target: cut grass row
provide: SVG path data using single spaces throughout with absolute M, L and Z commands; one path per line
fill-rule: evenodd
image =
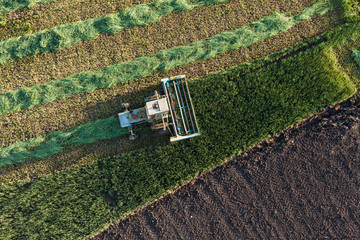
M 13 12 L 2 16 L 2 25 L 0 28 L 0 41 L 14 37 L 18 37 L 27 34 L 51 28 L 61 24 L 65 24 L 77 21 L 83 21 L 87 19 L 103 16 L 112 13 L 118 12 L 124 9 L 153 1 L 154 0 L 127 0 L 121 1 L 105 0 L 101 1 L 85 0 L 55 0 L 50 3 L 37 5 L 32 8 Z
M 1 116 L 0 121 L 1 128 L 6 131 L 1 132 L 1 145 L 5 146 L 20 140 L 25 141 L 32 137 L 37 137 L 46 135 L 54 131 L 65 130 L 75 126 L 81 124 L 101 118 L 104 118 L 116 115 L 122 102 L 130 102 L 139 106 L 143 104 L 143 99 L 132 92 L 137 91 L 141 92 L 146 95 L 158 85 L 160 78 L 179 74 L 179 72 L 187 74 L 190 78 L 194 78 L 206 75 L 210 72 L 219 71 L 253 59 L 259 58 L 280 50 L 302 40 L 302 37 L 309 38 L 318 35 L 331 27 L 326 24 L 322 26 L 322 22 L 317 19 L 313 21 L 301 23 L 290 30 L 284 33 L 253 45 L 249 47 L 223 54 L 211 59 L 190 64 L 144 78 L 115 86 L 113 88 L 97 90 L 90 93 L 83 94 L 37 107 L 30 110 L 24 110 Z
M 47 3 L 48 3 L 54 0 L 1 0 L 0 3 L 0 14 L 6 14 L 10 12 L 12 12 L 18 9 L 30 8 L 36 5 L 36 4 Z
M 331 48 L 322 44 L 321 46 L 267 66 L 244 76 L 240 75 L 238 67 L 223 73 L 215 74 L 189 82 L 195 108 L 202 133 L 200 137 L 175 144 L 161 144 L 154 147 L 139 149 L 122 155 L 47 176 L 33 182 L 27 181 L 1 186 L 0 202 L 4 203 L 1 209 L 0 237 L 5 239 L 18 238 L 48 239 L 63 238 L 83 238 L 100 230 L 113 221 L 127 214 L 137 208 L 159 197 L 180 184 L 193 178 L 201 172 L 222 162 L 227 158 L 288 127 L 324 107 L 350 97 L 356 90 L 354 85 L 344 73 L 339 70 Z
M 116 128 L 119 128 L 118 120 L 111 117 L 108 119 L 104 119 L 86 123 L 86 124 L 78 126 L 66 131 L 52 133 L 45 137 L 34 138 L 24 142 L 18 142 L 7 147 L 0 149 L 0 153 L 1 159 L 0 166 L 8 165 L 9 164 L 22 162 L 30 158 L 44 158 L 60 152 L 59 145 L 64 146 L 69 146 L 76 138 L 78 143 L 88 143 L 103 139 L 108 139 L 120 136 Z M 256 60 L 256 61 L 250 64 L 246 64 L 241 67 L 243 73 L 244 72 L 253 70 L 280 57 L 282 57 L 307 48 L 312 45 L 321 42 L 322 37 L 320 36 L 307 42 L 300 43 L 295 46 L 288 48 L 265 58 Z M 134 94 L 138 95 L 142 98 L 144 91 L 139 92 L 135 91 Z M 89 129 L 89 131 L 84 135 L 82 130 Z M 29 176 L 27 170 L 24 170 L 24 175 Z M 49 152 L 42 151 L 49 148 Z M 145 90 L 148 91 L 154 90 L 153 88 Z M 5 173 L 4 168 L 2 168 L 2 173 Z M 103 150 L 98 150 L 102 152 L 107 152 Z M 50 160 L 51 162 L 55 162 L 56 160 Z M 55 147 L 51 146 L 55 143 Z M 101 134 L 96 133 L 101 131 Z
M 151 134 L 147 134 L 141 133 L 140 141 L 135 141 L 136 144 L 125 144 L 128 138 L 117 138 L 111 141 L 99 141 L 93 144 L 82 145 L 69 149 L 61 154 L 56 155 L 45 159 L 27 161 L 23 163 L 7 166 L 0 168 L 0 184 L 31 178 L 36 178 L 68 168 L 78 165 L 95 161 L 100 158 L 111 156 L 136 149 L 153 141 L 148 139 L 155 137 Z M 130 102 L 132 107 L 143 106 L 143 96 L 147 96 L 150 92 L 160 87 L 158 81 L 161 76 L 151 76 L 151 84 L 145 86 L 142 80 L 142 87 L 137 89 L 134 88 L 131 83 L 120 87 L 126 92 L 132 90 L 133 95 L 137 96 L 137 100 L 123 99 L 118 99 L 104 103 L 106 107 L 95 113 L 99 109 L 89 110 L 92 114 L 91 117 L 97 118 L 107 116 L 116 115 L 116 112 L 122 101 Z M 326 40 L 326 36 L 320 35 L 317 37 L 301 42 L 265 57 L 259 58 L 252 62 L 243 64 L 237 69 L 242 76 L 270 63 L 294 54 L 298 52 L 317 45 Z M 204 76 L 205 72 L 201 71 L 196 76 Z M 166 137 L 159 141 L 169 141 Z M 174 69 L 174 74 L 165 73 L 163 74 L 173 75 L 177 72 Z M 233 54 L 228 58 L 234 59 Z M 227 63 L 224 67 L 229 67 Z M 235 59 L 235 62 L 239 61 Z M 159 139 L 157 136 L 155 139 Z M 200 70 L 195 67 L 198 71 Z
M 0 43 L 0 64 L 16 58 L 23 58 L 30 55 L 59 51 L 67 48 L 81 41 L 88 41 L 102 34 L 113 34 L 130 27 L 146 25 L 157 22 L 163 17 L 174 11 L 188 11 L 200 7 L 225 2 L 230 0 L 197 0 L 189 2 L 182 0 L 159 0 L 146 4 L 138 5 L 115 14 L 110 14 L 103 17 L 89 19 L 85 21 L 76 22 L 58 26 L 32 34 L 28 34 L 17 38 L 8 39 Z
M 54 132 L 44 137 L 33 138 L 23 142 L 18 142 L 7 147 L 0 149 L 0 166 L 22 162 L 30 158 L 45 158 L 63 151 L 65 147 L 69 147 L 71 145 L 85 144 L 100 140 L 115 138 L 127 134 L 128 132 L 127 128 L 120 128 L 118 120 L 115 116 L 107 119 L 101 119 L 81 125 L 65 131 L 60 131 Z
M 165 49 L 188 44 L 192 42 L 207 38 L 225 31 L 233 30 L 262 18 L 280 9 L 282 13 L 292 12 L 294 16 L 300 14 L 302 10 L 311 5 L 309 0 L 302 0 L 302 2 L 297 2 L 278 1 L 269 7 L 257 7 L 262 4 L 261 0 L 257 0 L 250 3 L 245 3 L 237 1 L 231 1 L 194 9 L 191 11 L 178 13 L 174 12 L 168 15 L 155 24 L 133 28 L 128 28 L 113 35 L 101 35 L 93 40 L 79 43 L 63 51 L 47 53 L 33 56 L 9 62 L 6 66 L 0 66 L 0 93 L 21 88 L 44 83 L 72 75 L 82 71 L 90 71 L 99 70 L 107 66 L 122 62 L 131 61 L 140 56 L 150 55 Z M 332 19 L 337 15 L 332 12 L 327 19 Z
M 119 83 L 147 76 L 157 72 L 161 72 L 196 61 L 209 59 L 219 54 L 232 50 L 242 48 L 276 35 L 288 30 L 300 22 L 308 20 L 316 16 L 325 14 L 329 9 L 330 6 L 327 1 L 323 1 L 317 3 L 310 7 L 305 9 L 300 15 L 293 17 L 288 17 L 283 14 L 275 13 L 260 20 L 253 23 L 230 32 L 226 32 L 213 36 L 209 39 L 196 42 L 183 46 L 164 50 L 150 56 L 137 58 L 132 61 L 113 65 L 99 71 L 82 72 L 72 76 L 35 86 L 10 91 L 0 95 L 0 115 L 26 108 L 31 108 L 35 106 L 48 103 L 56 100 L 73 96 L 81 93 L 93 91 L 100 88 L 109 88 Z

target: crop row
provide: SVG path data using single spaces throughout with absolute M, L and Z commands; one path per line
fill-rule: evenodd
M 29 55 L 38 54 L 57 51 L 65 49 L 81 41 L 86 41 L 106 33 L 113 34 L 126 28 L 145 25 L 159 21 L 162 17 L 174 11 L 188 11 L 194 8 L 228 1 L 230 0 L 200 0 L 189 3 L 182 0 L 161 0 L 150 3 L 139 5 L 127 9 L 115 14 L 110 14 L 106 16 L 68 24 L 59 26 L 32 34 L 28 34 L 17 38 L 8 39 L 0 43 L 0 63 L 4 63 L 9 60 L 16 58 L 22 58 Z
M 83 21 L 91 18 L 100 17 L 109 14 L 118 12 L 127 8 L 153 1 L 154 0 L 126 0 L 122 1 L 104 0 L 100 1 L 86 0 L 55 0 L 47 4 L 40 4 L 33 7 L 9 13 L 2 16 L 2 25 L 0 28 L 0 41 L 15 37 L 23 36 L 23 35 L 48 29 L 62 24 L 66 24 L 77 21 Z
M 254 59 L 260 58 L 299 42 L 305 38 L 311 38 L 329 29 L 332 25 L 327 24 L 328 18 L 317 18 L 317 19 L 301 23 L 288 31 L 247 47 L 219 55 L 211 59 L 196 62 L 167 71 L 121 84 L 119 84 L 111 88 L 99 89 L 92 92 L 75 96 L 65 99 L 58 100 L 54 102 L 34 108 L 26 110 L 17 111 L 10 114 L 0 116 L 0 128 L 6 129 L 2 133 L 0 147 L 6 146 L 17 141 L 23 141 L 45 135 L 55 131 L 62 131 L 90 121 L 110 117 L 116 115 L 122 102 L 130 102 L 134 107 L 142 105 L 143 101 L 139 96 L 148 94 L 155 89 L 160 78 L 179 74 L 179 72 L 184 73 L 190 78 L 196 78 L 207 75 L 209 72 L 220 71 Z
M 16 0 L 2 0 L 0 3 L 0 14 L 6 14 L 10 12 L 14 11 L 18 9 L 21 9 L 33 7 L 34 5 L 44 3 L 48 3 L 54 0 L 20 0 L 22 1 Z
M 44 239 L 84 237 L 101 229 L 111 222 L 156 198 L 182 183 L 191 179 L 203 171 L 220 163 L 229 157 L 286 128 L 322 108 L 351 96 L 356 90 L 354 85 L 344 73 L 339 70 L 331 49 L 323 45 L 301 53 L 242 76 L 237 67 L 224 73 L 215 74 L 189 82 L 189 86 L 202 135 L 189 141 L 172 144 L 161 144 L 154 147 L 140 149 L 114 157 L 46 176 L 33 182 L 25 181 L 1 186 L 0 202 L 4 203 L 0 211 L 0 238 L 8 239 L 21 237 Z
M 62 152 L 65 147 L 69 147 L 69 145 L 84 144 L 90 143 L 99 140 L 115 138 L 127 134 L 129 130 L 119 127 L 118 119 L 114 117 L 106 119 L 101 119 L 81 125 L 65 131 L 60 131 L 54 132 L 44 137 L 33 138 L 23 142 L 17 142 L 7 147 L 0 149 L 0 167 L 6 165 L 25 161 L 26 159 L 33 158 L 44 158 Z
M 303 13 L 295 17 L 288 17 L 282 14 L 275 13 L 251 24 L 240 28 L 230 32 L 225 32 L 214 36 L 207 40 L 198 41 L 185 46 L 177 47 L 161 51 L 156 54 L 151 56 L 138 58 L 133 61 L 112 65 L 100 71 L 84 72 L 62 79 L 56 80 L 37 86 L 14 90 L 0 95 L 0 115 L 26 108 L 30 108 L 41 104 L 45 104 L 59 99 L 68 97 L 85 92 L 92 91 L 99 88 L 106 88 L 111 87 L 119 83 L 139 78 L 148 76 L 156 72 L 161 72 L 196 61 L 208 59 L 225 52 L 248 46 L 252 44 L 281 33 L 291 28 L 298 23 L 302 21 L 308 20 L 312 17 L 326 13 L 329 9 L 329 4 L 325 1 L 317 3 L 303 11 Z
M 84 71 L 95 71 L 117 63 L 131 61 L 138 57 L 154 54 L 162 50 L 183 45 L 213 36 L 222 32 L 233 30 L 269 15 L 281 8 L 281 13 L 290 13 L 294 15 L 300 14 L 307 7 L 312 5 L 308 0 L 302 0 L 296 3 L 279 1 L 265 8 L 257 8 L 263 1 L 257 0 L 250 3 L 245 3 L 237 1 L 229 1 L 219 4 L 210 5 L 183 12 L 173 12 L 162 18 L 157 23 L 139 27 L 127 28 L 115 34 L 103 34 L 93 40 L 80 42 L 67 49 L 61 51 L 44 53 L 39 55 L 34 55 L 21 59 L 11 60 L 4 65 L 0 65 L 0 93 L 21 88 L 40 84 L 72 75 Z M 307 33 L 318 29 L 329 28 L 340 23 L 333 23 L 339 15 L 334 10 L 321 17 L 317 17 L 315 22 L 309 27 L 304 28 L 300 34 L 307 38 Z
M 23 163 L 14 165 L 10 165 L 0 168 L 0 184 L 11 182 L 22 179 L 35 178 L 55 172 L 81 164 L 92 162 L 98 159 L 130 151 L 148 145 L 150 142 L 155 144 L 154 140 L 150 140 L 154 135 L 141 132 L 141 138 L 131 144 L 127 143 L 127 138 L 117 138 L 110 141 L 102 141 L 91 144 L 76 146 L 52 157 L 44 159 L 27 161 Z M 316 45 L 327 39 L 323 34 L 307 41 L 298 43 L 293 46 L 289 47 L 265 57 L 257 59 L 254 61 L 243 64 L 238 68 L 239 74 L 244 75 L 272 62 L 293 54 Z M 138 81 L 142 82 L 142 88 L 133 90 L 133 94 L 139 97 L 139 101 L 135 101 L 131 100 L 130 104 L 134 107 L 143 105 L 143 96 L 145 96 L 156 88 L 159 76 L 154 76 L 152 82 L 155 86 L 151 85 L 149 86 L 145 85 L 141 79 Z M 95 118 L 107 116 L 109 114 L 103 110 L 99 111 L 95 111 L 100 109 L 89 110 Z M 113 108 L 117 109 L 121 102 L 130 100 L 131 99 L 121 99 L 106 103 L 116 106 Z M 128 91 L 133 88 L 131 84 L 121 86 L 123 90 Z M 160 142 L 167 141 L 167 139 L 156 137 Z M 231 58 L 238 62 L 234 56 L 228 56 Z M 138 83 L 132 83 L 136 85 Z

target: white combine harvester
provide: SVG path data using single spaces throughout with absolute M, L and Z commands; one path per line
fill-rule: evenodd
M 136 138 L 136 136 L 133 131 L 133 126 L 137 124 L 146 123 L 150 123 L 152 129 L 161 132 L 159 133 L 170 132 L 172 136 L 169 142 L 175 142 L 191 138 L 200 135 L 199 129 L 197 123 L 196 118 L 186 80 L 185 75 L 176 76 L 162 79 L 161 82 L 164 90 L 164 94 L 159 94 L 156 90 L 154 95 L 145 99 L 146 104 L 145 107 L 133 110 L 130 110 L 128 103 L 122 103 L 126 110 L 123 112 L 118 114 L 121 126 L 122 127 L 128 127 L 130 134 L 129 139 L 132 140 Z

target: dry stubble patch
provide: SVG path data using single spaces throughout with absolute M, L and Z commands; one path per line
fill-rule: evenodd
M 19 127 L 20 121 L 17 121 L 6 127 L 13 132 L 9 132 L 6 144 L 13 140 L 11 136 L 15 137 L 23 135 L 21 129 L 29 129 L 29 125 L 34 128 L 34 132 L 27 131 L 25 140 L 31 137 L 42 135 L 61 129 L 66 129 L 89 121 L 116 115 L 120 108 L 121 103 L 125 101 L 131 102 L 134 107 L 139 106 L 143 103 L 143 97 L 145 93 L 149 93 L 153 90 L 159 87 L 158 80 L 162 77 L 176 74 L 180 72 L 185 73 L 191 78 L 195 78 L 207 75 L 211 72 L 223 70 L 257 58 L 263 57 L 308 38 L 313 37 L 330 29 L 334 23 L 332 19 L 323 16 L 309 21 L 301 23 L 285 33 L 276 36 L 242 49 L 225 53 L 211 59 L 186 65 L 172 70 L 147 77 L 116 86 L 110 89 L 100 89 L 93 92 L 79 95 L 65 100 L 65 99 L 35 108 L 13 113 L 7 119 L 19 119 L 28 117 L 32 118 Z M 61 170 L 70 168 L 74 166 L 94 161 L 100 157 L 107 157 L 119 151 L 121 152 L 131 150 L 131 146 L 124 144 L 128 139 L 118 138 L 112 140 L 102 141 L 87 145 L 74 147 L 64 153 L 44 159 L 19 164 L 0 169 L 0 182 L 1 184 L 22 179 L 30 178 L 37 178 Z M 56 114 L 58 118 L 51 118 Z M 41 119 L 35 116 L 42 116 Z M 109 154 L 99 154 L 105 152 Z
M 130 28 L 113 35 L 101 35 L 93 40 L 79 43 L 62 51 L 30 56 L 23 59 L 13 60 L 3 66 L 0 65 L 0 93 L 24 87 L 37 85 L 85 71 L 99 70 L 107 66 L 122 62 L 131 61 L 138 57 L 150 55 L 165 49 L 188 44 L 227 31 L 233 30 L 276 12 L 290 12 L 294 15 L 298 15 L 302 10 L 311 5 L 311 1 L 304 0 L 300 3 L 294 0 L 288 1 L 272 1 L 267 4 L 260 0 L 243 2 L 234 0 L 225 3 L 207 6 L 180 13 L 173 12 L 156 23 L 141 27 Z

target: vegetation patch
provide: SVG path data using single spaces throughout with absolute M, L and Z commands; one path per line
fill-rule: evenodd
M 1 209 L 0 237 L 5 239 L 30 237 L 41 239 L 68 238 L 80 238 L 100 230 L 113 221 L 125 215 L 144 204 L 148 203 L 180 184 L 193 178 L 201 172 L 222 162 L 227 158 L 286 128 L 318 110 L 324 107 L 349 97 L 356 91 L 355 86 L 343 72 L 339 70 L 331 48 L 321 44 L 321 46 L 259 69 L 244 76 L 240 74 L 238 68 L 190 81 L 189 85 L 202 134 L 200 137 L 174 144 L 161 144 L 154 147 L 140 149 L 124 154 L 44 177 L 40 180 L 19 182 L 1 186 L 0 202 L 6 202 Z
M 314 16 L 324 14 L 329 10 L 329 6 L 327 2 L 319 2 L 304 10 L 299 16 L 293 17 L 288 17 L 283 14 L 275 13 L 251 24 L 230 32 L 225 32 L 214 36 L 207 40 L 198 41 L 185 46 L 164 50 L 152 56 L 138 58 L 133 61 L 112 65 L 100 71 L 84 72 L 66 78 L 53 81 L 37 86 L 14 90 L 0 95 L 0 104 L 1 102 L 0 114 L 4 114 L 24 108 L 29 108 L 54 101 L 58 99 L 69 97 L 80 93 L 92 91 L 99 88 L 106 88 L 111 87 L 121 82 L 125 82 L 130 80 L 148 76 L 156 72 L 161 72 L 196 61 L 208 59 L 225 52 L 247 46 L 286 31 L 298 23 L 309 19 Z
M 91 19 L 81 22 L 76 22 L 65 25 L 61 25 L 56 27 L 33 34 L 25 35 L 19 38 L 13 38 L 0 42 L 0 64 L 14 58 L 22 58 L 29 55 L 57 51 L 65 49 L 79 42 L 92 39 L 104 33 L 113 34 L 126 28 L 145 25 L 159 21 L 162 17 L 174 11 L 187 11 L 197 7 L 229 1 L 227 0 L 200 0 L 189 3 L 183 0 L 160 0 L 147 4 L 143 4 L 124 10 L 117 14 L 110 14 L 103 17 Z
M 14 11 L 18 9 L 30 8 L 37 4 L 46 3 L 52 2 L 54 0 L 1 0 L 0 3 L 0 14 L 6 14 L 10 12 Z
M 0 149 L 0 167 L 6 165 L 25 161 L 26 159 L 33 158 L 43 158 L 62 152 L 64 148 L 70 145 L 85 144 L 100 140 L 118 137 L 128 133 L 128 129 L 119 127 L 119 120 L 114 117 L 106 119 L 101 119 L 81 125 L 65 131 L 60 131 L 54 132 L 44 137 L 33 138 L 23 142 L 18 142 L 4 148 Z

